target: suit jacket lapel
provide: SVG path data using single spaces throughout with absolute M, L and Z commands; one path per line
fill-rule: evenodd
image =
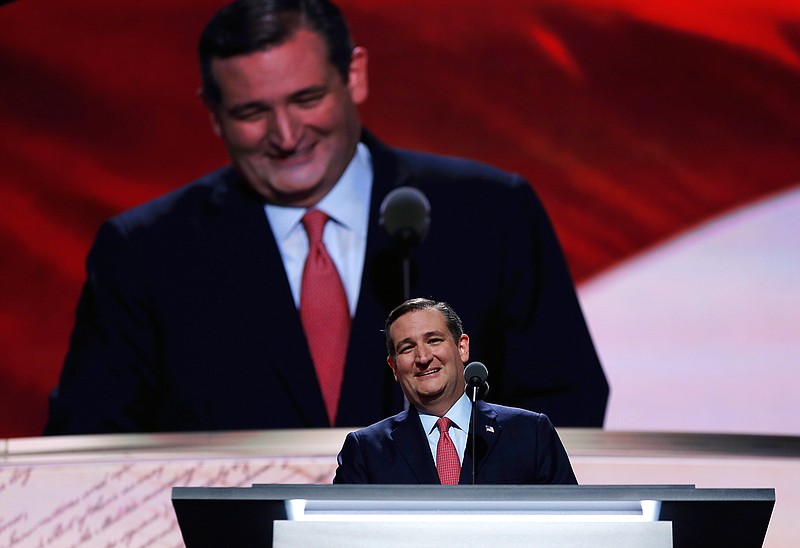
M 403 300 L 402 283 L 402 259 L 383 228 L 379 224 L 380 205 L 390 191 L 400 186 L 413 185 L 413 179 L 404 163 L 400 162 L 396 154 L 380 142 L 365 130 L 363 140 L 368 145 L 372 159 L 373 169 L 373 182 L 364 277 L 362 281 L 362 292 L 360 301 L 376 302 L 382 310 L 383 318 Z
M 476 460 L 475 473 L 477 479 L 488 461 L 490 454 L 502 432 L 502 425 L 498 424 L 496 411 L 483 401 L 478 401 L 476 406 L 475 425 L 475 456 Z M 473 439 L 471 421 L 470 422 L 470 430 L 463 460 L 459 484 L 472 484 L 472 443 Z M 481 483 L 478 478 L 475 483 Z
M 294 411 L 311 427 L 325 426 L 328 422 L 321 393 L 302 329 L 298 313 L 293 301 L 280 254 L 263 208 L 263 201 L 232 171 L 225 184 L 217 194 L 215 202 L 219 209 L 210 232 L 229 262 L 223 266 L 228 273 L 229 287 L 224 289 L 229 293 L 231 302 L 236 302 L 244 311 L 243 317 L 254 318 L 252 328 L 242 339 L 242 344 L 250 344 L 253 349 L 251 353 L 255 358 L 266 355 L 265 363 L 254 363 L 252 367 L 272 367 L 281 384 L 281 388 L 296 403 Z
M 412 407 L 398 421 L 397 426 L 391 435 L 395 448 L 402 456 L 408 465 L 411 472 L 420 484 L 438 484 L 439 480 L 434 461 L 430 451 L 426 434 L 423 429 L 416 410 Z
M 337 421 L 338 425 L 363 426 L 399 412 L 403 404 L 403 396 L 384 358 L 386 354 L 381 330 L 388 312 L 402 302 L 402 263 L 383 228 L 379 224 L 379 212 L 382 201 L 392 189 L 409 183 L 411 179 L 405 166 L 398 161 L 396 154 L 364 129 L 363 141 L 369 147 L 373 168 L 373 185 L 371 193 L 365 264 L 356 314 L 352 325 L 347 362 Z

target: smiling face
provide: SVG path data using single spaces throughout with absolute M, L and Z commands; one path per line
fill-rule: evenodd
M 219 105 L 209 105 L 214 130 L 224 140 L 233 163 L 248 183 L 270 203 L 308 208 L 317 203 L 336 183 L 353 156 L 360 137 L 361 128 L 356 106 L 367 97 L 366 66 L 366 51 L 361 48 L 354 49 L 347 83 L 330 60 L 326 44 L 318 33 L 300 27 L 285 43 L 252 53 L 212 60 L 211 71 L 220 91 Z
M 442 417 L 464 392 L 464 381 L 463 376 L 464 364 L 469 360 L 469 337 L 464 333 L 456 342 L 447 327 L 444 315 L 437 309 L 423 309 L 412 311 L 396 319 L 389 329 L 394 348 L 394 357 L 390 356 L 386 359 L 409 402 L 423 412 Z

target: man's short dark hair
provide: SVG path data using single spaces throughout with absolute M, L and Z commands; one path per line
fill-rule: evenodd
M 450 305 L 445 302 L 422 298 L 413 298 L 404 302 L 389 313 L 385 323 L 385 332 L 387 352 L 390 357 L 395 358 L 395 353 L 394 342 L 391 337 L 390 328 L 396 320 L 408 313 L 413 311 L 430 309 L 437 310 L 443 314 L 447 328 L 457 345 L 460 338 L 463 334 L 463 328 L 462 321 Z
M 268 49 L 286 42 L 301 28 L 317 32 L 327 44 L 329 62 L 336 67 L 344 82 L 348 82 L 349 66 L 352 58 L 353 42 L 346 23 L 339 9 L 327 0 L 235 0 L 218 11 L 207 24 L 199 39 L 198 52 L 204 97 L 211 106 L 218 106 L 221 101 L 220 91 L 211 71 L 211 65 L 214 58 L 222 59 Z

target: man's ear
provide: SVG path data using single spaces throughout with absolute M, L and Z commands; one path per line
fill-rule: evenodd
M 207 109 L 209 114 L 212 129 L 218 137 L 222 137 L 222 131 L 221 122 L 218 111 L 218 107 L 213 106 L 203 91 L 201 86 L 197 91 L 197 95 Z
M 461 360 L 464 365 L 469 361 L 469 338 L 467 334 L 462 334 L 459 339 L 458 343 L 458 347 Z
M 398 381 L 397 372 L 397 368 L 396 364 L 394 360 L 391 356 L 387 356 L 387 362 L 389 366 L 392 370 L 393 374 L 395 380 Z
M 368 56 L 367 51 L 364 47 L 358 46 L 353 49 L 349 70 L 347 83 L 349 90 L 352 102 L 357 105 L 361 104 L 367 99 L 369 90 L 368 87 Z

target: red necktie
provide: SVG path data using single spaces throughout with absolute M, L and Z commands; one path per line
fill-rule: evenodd
M 456 449 L 452 440 L 449 435 L 448 430 L 451 422 L 449 418 L 445 417 L 441 417 L 437 421 L 436 425 L 440 432 L 440 436 L 437 446 L 437 454 L 436 465 L 441 484 L 446 485 L 454 485 L 459 483 L 461 467 Z
M 330 424 L 334 425 L 339 401 L 350 331 L 350 315 L 345 291 L 337 270 L 322 241 L 322 235 L 328 216 L 320 210 L 310 210 L 303 216 L 302 222 L 309 238 L 309 249 L 303 272 L 300 302 L 300 314 L 308 345 L 324 400 Z

